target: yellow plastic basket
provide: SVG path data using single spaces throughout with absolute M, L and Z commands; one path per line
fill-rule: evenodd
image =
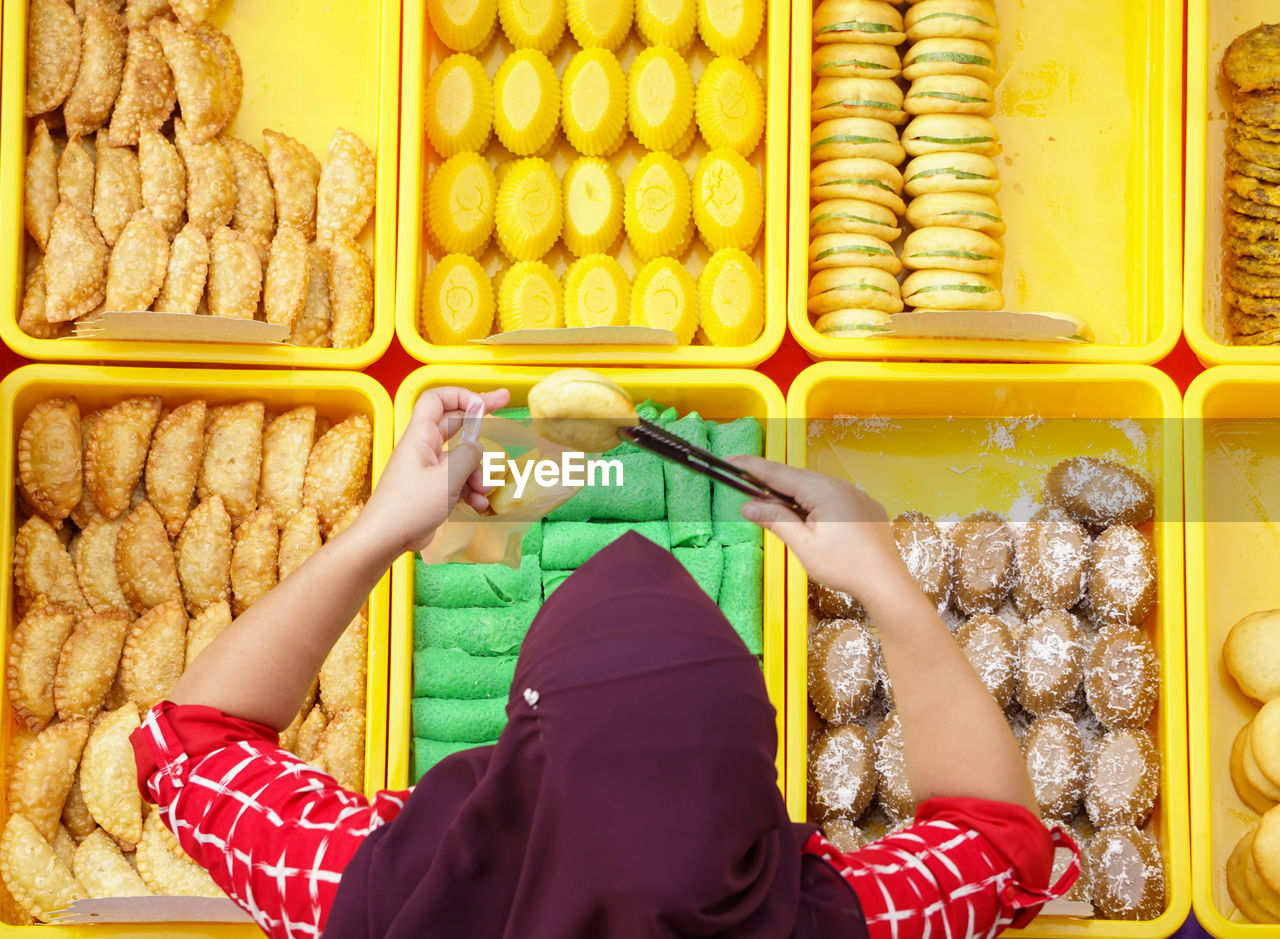
M 1142 366 L 940 365 L 833 363 L 814 364 L 795 380 L 788 395 L 789 463 L 849 476 L 887 507 L 890 517 L 912 508 L 936 516 L 964 516 L 982 506 L 1003 512 L 1018 498 L 1037 497 L 1044 473 L 1059 460 L 1075 455 L 1115 453 L 1145 470 L 1156 486 L 1156 521 L 1153 526 L 1159 581 L 1159 601 L 1151 634 L 1161 662 L 1160 699 L 1154 727 L 1162 762 L 1160 796 L 1151 830 L 1162 848 L 1168 874 L 1167 908 L 1159 918 L 1141 923 L 1043 915 L 1019 935 L 1046 937 L 1083 936 L 1136 939 L 1166 936 L 1184 921 L 1190 907 L 1185 680 L 1183 632 L 1180 400 L 1174 384 L 1158 370 Z M 787 800 L 794 819 L 806 818 L 807 742 L 811 726 L 807 695 L 807 577 L 793 556 L 788 563 L 787 706 Z M 879 419 L 849 427 L 839 457 L 833 448 L 811 449 L 808 437 L 808 421 L 838 415 Z
M 1183 325 L 1189 345 L 1206 366 L 1225 364 L 1274 364 L 1280 361 L 1280 346 L 1238 346 L 1228 344 L 1224 308 L 1223 249 L 1226 134 L 1230 97 L 1229 88 L 1219 69 L 1227 45 L 1238 35 L 1262 23 L 1276 20 L 1276 6 L 1260 0 L 1190 0 L 1187 4 L 1185 186 Z
M 1185 425 L 1189 741 L 1191 776 L 1193 902 L 1198 920 L 1216 937 L 1273 936 L 1277 927 L 1251 924 L 1236 909 L 1226 890 L 1225 864 L 1237 841 L 1258 822 L 1258 815 L 1241 802 L 1229 777 L 1229 755 L 1235 734 L 1257 712 L 1257 706 L 1244 697 L 1222 665 L 1221 646 L 1231 626 L 1249 612 L 1280 607 L 1280 595 L 1274 574 L 1280 561 L 1280 423 L 1280 376 L 1273 367 L 1226 366 L 1205 371 L 1188 388 L 1184 407 Z
M 790 331 L 813 358 L 1021 360 L 1080 362 L 1154 362 L 1169 352 L 1178 338 L 1179 259 L 1182 3 L 1168 0 L 1148 4 L 1050 0 L 1036 3 L 1000 3 L 995 118 L 1005 152 L 996 159 L 1003 185 L 996 197 L 1008 226 L 1003 291 L 1007 308 L 1017 311 L 1061 311 L 1086 319 L 1096 336 L 1094 344 L 914 338 L 847 339 L 824 337 L 815 330 L 807 314 L 812 30 L 810 5 L 794 3 L 792 32 L 791 175 L 792 210 L 788 259 Z
M 361 368 L 376 360 L 388 348 L 394 327 L 391 312 L 394 295 L 396 240 L 400 7 L 399 3 L 340 0 L 324 3 L 238 0 L 218 6 L 210 20 L 232 39 L 243 65 L 245 92 L 239 112 L 226 131 L 262 150 L 262 129 L 277 129 L 299 139 L 323 162 L 333 130 L 341 126 L 357 134 L 375 151 L 378 177 L 375 214 L 361 244 L 372 256 L 375 281 L 374 328 L 369 340 L 357 348 L 341 350 L 278 345 L 73 339 L 42 340 L 29 337 L 18 328 L 27 240 L 22 219 L 24 164 L 28 140 L 24 114 L 26 2 L 4 4 L 2 119 L 0 123 L 0 220 L 0 270 L 9 287 L 0 292 L 0 338 L 20 355 L 39 360 L 131 361 L 270 365 L 276 367 Z
M 6 522 L 0 543 L 0 613 L 4 626 L 4 641 L 0 648 L 0 670 L 14 624 L 12 609 L 12 552 L 17 514 L 15 502 L 16 473 L 12 457 L 21 425 L 35 403 L 53 396 L 74 395 L 84 413 L 136 394 L 159 395 L 168 407 L 200 397 L 213 404 L 261 398 L 270 412 L 312 403 L 319 414 L 336 421 L 359 412 L 370 417 L 373 429 L 372 472 L 375 483 L 390 452 L 392 440 L 392 403 L 383 386 L 363 375 L 349 372 L 169 369 L 40 364 L 19 368 L 0 382 L 0 452 L 7 454 L 0 477 L 0 515 Z M 382 578 L 369 597 L 369 648 L 366 711 L 365 788 L 370 795 L 386 786 L 387 698 L 390 576 Z M 209 926 L 200 923 L 119 926 L 39 927 L 40 934 L 52 937 L 113 936 L 171 936 L 183 939 L 240 939 L 261 934 L 255 926 Z M 13 724 L 6 697 L 0 705 L 0 742 L 7 751 Z M 33 929 L 0 924 L 0 932 Z
M 650 397 L 683 413 L 695 409 L 705 418 L 723 421 L 749 415 L 760 421 L 765 431 L 764 452 L 769 459 L 782 461 L 785 445 L 782 423 L 785 407 L 781 393 L 769 379 L 757 373 L 743 370 L 685 370 L 605 369 L 601 371 L 629 392 L 636 401 Z M 410 780 L 410 766 L 414 583 L 412 554 L 401 556 L 393 570 L 392 603 L 390 734 L 388 746 L 388 785 L 402 789 Z M 401 385 L 395 400 L 397 433 L 404 432 L 415 403 L 426 388 L 454 385 L 481 392 L 505 387 L 511 391 L 513 405 L 522 406 L 531 387 L 552 370 L 548 369 L 471 366 L 428 366 L 411 373 Z M 783 778 L 784 705 L 783 546 L 767 533 L 764 542 L 764 615 L 763 666 L 767 691 L 777 711 L 779 783 Z
M 764 329 L 758 339 L 746 346 L 554 345 L 521 346 L 439 345 L 430 342 L 420 330 L 418 312 L 422 281 L 438 260 L 427 243 L 423 211 L 427 180 L 441 161 L 425 140 L 422 93 L 430 73 L 450 52 L 430 34 L 423 3 L 407 3 L 404 9 L 401 135 L 405 145 L 400 167 L 400 189 L 403 194 L 399 235 L 395 333 L 406 350 L 419 361 L 491 364 L 528 364 L 565 363 L 611 365 L 750 366 L 762 361 L 777 349 L 785 332 L 785 276 L 788 203 L 786 165 L 788 54 L 788 5 L 769 1 L 766 6 L 766 26 L 754 53 L 747 61 L 763 75 L 767 114 L 764 137 L 751 161 L 762 173 L 765 195 L 763 233 L 754 253 L 764 275 L 766 296 Z M 631 137 L 621 150 L 608 159 L 623 181 L 643 151 Z M 552 60 L 559 75 L 578 46 L 568 33 Z M 550 158 L 557 171 L 562 173 L 575 152 L 562 140 Z M 545 260 L 561 275 L 572 258 L 560 243 Z M 696 238 L 689 269 L 696 277 L 709 254 Z M 639 47 L 635 33 L 618 52 L 625 69 Z M 694 79 L 710 59 L 709 53 L 695 42 Z M 683 162 L 691 176 L 704 145 L 700 140 Z M 624 238 L 620 257 L 627 272 L 634 276 L 634 264 Z M 492 78 L 502 58 L 491 51 L 486 67 Z M 498 144 L 492 143 L 490 156 L 507 153 Z M 495 48 L 511 50 L 503 38 Z

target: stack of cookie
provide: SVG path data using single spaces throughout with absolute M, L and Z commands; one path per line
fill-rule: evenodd
M 819 333 L 831 336 L 864 336 L 886 328 L 891 315 L 904 307 L 897 279 L 903 265 L 892 246 L 901 234 L 903 178 L 899 168 L 905 156 L 897 127 L 907 121 L 902 89 L 895 80 L 902 72 L 897 45 L 905 40 L 903 15 L 889 3 L 879 0 L 821 0 L 814 9 L 813 26 L 815 84 L 812 94 L 810 271 L 808 307 Z
M 1242 345 L 1268 345 L 1280 343 L 1280 25 L 1263 25 L 1238 36 L 1229 46 L 1223 58 L 1223 73 L 1232 86 L 1231 116 L 1227 138 L 1225 316 L 1231 343 Z
M 945 310 L 998 310 L 1003 307 L 1002 280 L 1004 223 L 993 195 L 1001 187 L 993 157 L 1001 151 L 996 130 L 989 118 L 994 111 L 994 44 L 998 38 L 996 14 L 989 0 L 923 0 L 910 6 L 905 17 L 906 38 L 912 43 L 904 58 L 903 76 L 911 82 L 903 107 L 913 117 L 901 136 L 906 153 L 912 157 L 903 174 L 905 190 L 911 201 L 905 216 L 914 229 L 902 245 L 901 261 L 911 272 L 902 283 L 902 296 L 909 307 Z

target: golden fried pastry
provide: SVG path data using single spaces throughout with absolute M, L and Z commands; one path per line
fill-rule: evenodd
M 813 639 L 808 656 L 808 682 L 809 698 L 818 714 L 825 720 L 835 723 L 847 723 L 858 720 L 865 714 L 874 693 L 877 681 L 875 670 L 877 647 L 870 631 L 856 619 L 824 620 L 821 632 Z
M 262 438 L 263 458 L 258 498 L 260 504 L 271 509 L 279 526 L 283 528 L 303 504 L 303 488 L 307 464 L 315 439 L 316 414 L 313 405 L 299 407 L 278 416 L 267 425 Z
M 120 90 L 115 102 L 109 127 L 109 140 L 112 146 L 130 146 L 138 144 L 142 130 L 159 131 L 168 119 L 177 102 L 176 87 L 160 42 L 145 28 L 130 28 L 126 39 L 126 54 Z
M 303 311 L 307 297 L 309 270 L 308 254 L 309 246 L 305 237 L 300 231 L 287 224 L 280 224 L 272 240 L 264 278 L 263 305 L 267 322 L 283 325 L 293 329 Z
M 1062 819 L 1071 814 L 1084 792 L 1085 778 L 1085 755 L 1079 730 L 1069 716 L 1059 711 L 1046 714 L 1036 719 L 1024 736 L 1022 744 L 1024 757 L 1041 816 L 1051 819 Z
M 277 568 L 279 580 L 283 580 L 322 546 L 318 517 L 315 508 L 305 505 L 293 514 L 281 530 Z
M 82 490 L 79 502 L 74 506 L 69 517 L 80 529 L 84 529 L 99 512 L 91 494 L 88 489 L 87 478 L 87 451 L 93 427 L 101 420 L 102 411 L 95 411 L 81 416 L 81 441 L 82 463 Z
M 1117 826 L 1101 830 L 1090 840 L 1083 857 L 1093 888 L 1093 904 L 1102 918 L 1132 920 L 1153 919 L 1165 910 L 1165 870 L 1158 846 L 1150 836 L 1134 827 Z
M 1044 489 L 1045 504 L 1062 509 L 1092 530 L 1097 531 L 1117 523 L 1137 525 L 1151 518 L 1154 505 L 1154 491 L 1150 482 L 1138 472 L 1122 464 L 1092 457 L 1075 457 L 1061 462 L 1052 468 L 1046 477 Z
M 1236 257 L 1254 257 L 1267 264 L 1280 264 L 1280 243 L 1270 240 L 1252 241 L 1248 239 L 1228 235 L 1225 242 Z M 1228 277 L 1228 282 L 1246 292 L 1262 293 L 1261 291 L 1251 290 Z
M 1090 605 L 1101 623 L 1118 627 L 1140 627 L 1155 606 L 1158 588 L 1156 559 L 1151 543 L 1138 529 L 1126 524 L 1115 524 L 1103 531 L 1094 543 L 1087 583 Z
M 901 514 L 892 521 L 893 536 L 899 552 L 913 578 L 925 594 L 936 603 L 945 603 L 950 594 L 955 556 L 954 545 L 931 518 L 918 512 L 909 511 Z
M 1252 163 L 1275 169 L 1280 169 L 1280 144 L 1252 138 L 1233 135 L 1229 142 L 1234 151 Z M 1230 207 L 1239 211 L 1236 206 L 1231 204 L 1235 200 L 1241 201 L 1238 196 L 1230 196 L 1228 202 Z
M 326 245 L 337 233 L 355 239 L 365 226 L 374 207 L 375 191 L 375 162 L 373 153 L 357 135 L 338 127 L 334 132 L 319 179 L 316 196 L 316 239 L 319 244 Z
M 213 494 L 199 503 L 187 518 L 176 543 L 176 563 L 187 611 L 194 616 L 211 604 L 229 599 L 232 552 L 232 535 L 230 518 L 220 496 Z
M 242 93 L 242 73 L 238 56 L 227 37 L 210 24 L 205 23 L 191 29 L 167 19 L 156 18 L 149 25 L 150 31 L 159 41 L 173 76 L 179 107 L 193 143 L 202 144 L 212 139 L 229 123 L 238 109 Z
M 79 139 L 66 142 L 58 163 L 58 195 L 60 200 L 69 202 L 86 215 L 93 218 L 94 187 L 96 174 L 94 159 Z
M 1280 185 L 1272 184 L 1237 174 L 1229 174 L 1226 182 L 1229 190 L 1244 199 L 1269 206 L 1280 206 Z
M 78 769 L 76 775 L 63 807 L 61 823 L 77 840 L 82 840 L 95 830 L 98 826 L 84 800 L 83 792 L 80 783 L 80 774 Z
M 1042 508 L 1033 515 L 1017 538 L 1017 559 L 1020 577 L 1031 597 L 1041 605 L 1064 610 L 1073 607 L 1082 597 L 1092 546 L 1090 536 L 1084 526 L 1060 510 Z
M 76 878 L 90 898 L 127 897 L 141 897 L 153 895 L 113 840 L 103 831 L 95 830 L 76 846 L 71 867 Z
M 269 173 L 275 192 L 277 218 L 280 224 L 287 224 L 299 230 L 309 239 L 315 238 L 317 189 L 322 170 L 319 162 L 307 147 L 292 137 L 268 129 L 263 131 L 265 152 Z
M 828 587 L 810 579 L 808 584 L 809 605 L 824 619 L 860 619 L 864 613 L 862 606 L 856 599 L 846 592 Z
M 365 715 L 363 710 L 351 708 L 339 712 L 327 723 L 318 741 L 312 763 L 332 776 L 345 790 L 362 792 L 364 788 L 365 738 Z
M 229 600 L 223 599 L 207 606 L 189 620 L 186 638 L 185 655 L 185 668 L 189 668 L 198 656 L 233 620 Z
M 139 209 L 123 228 L 111 252 L 108 263 L 105 304 L 107 310 L 122 311 L 140 311 L 149 309 L 162 288 L 166 275 L 170 242 L 162 226 L 144 209 Z
M 1123 727 L 1140 727 L 1145 725 L 1158 698 L 1159 684 L 1159 661 L 1148 640 L 1141 633 L 1130 630 L 1113 630 L 1104 628 L 1093 648 L 1086 667 L 1085 685 L 1089 706 L 1104 726 L 1113 729 Z
M 1018 701 L 1032 714 L 1043 715 L 1066 706 L 1075 695 L 1084 672 L 1085 658 L 1084 633 L 1080 622 L 1074 615 L 1061 609 L 1047 609 L 1037 613 L 1029 619 L 1018 643 Z
M 139 876 L 153 893 L 161 895 L 221 898 L 225 896 L 207 872 L 188 857 L 181 849 L 173 835 L 164 825 L 159 812 L 152 811 L 143 824 L 140 839 L 137 846 L 136 863 Z
M 955 599 L 960 610 L 967 615 L 983 612 L 993 612 L 1008 596 L 1012 589 L 1015 574 L 1013 534 L 1004 519 L 994 513 L 979 510 L 959 522 L 950 534 L 956 550 L 955 573 L 953 583 Z
M 238 138 L 224 134 L 219 138 L 232 164 L 236 190 L 236 202 L 231 227 L 247 236 L 254 245 L 265 264 L 276 226 L 275 213 L 275 197 L 265 157 L 248 143 Z
M 153 396 L 126 399 L 106 410 L 92 428 L 85 456 L 84 472 L 87 488 L 100 512 L 108 519 L 117 519 L 128 508 L 131 494 L 143 472 L 152 432 L 159 417 L 161 400 Z
M 125 226 L 142 205 L 140 170 L 136 154 L 131 148 L 109 146 L 105 129 L 97 133 L 93 213 L 94 221 L 108 246 L 114 246 Z
M 50 843 L 55 853 L 62 862 L 69 868 L 73 865 L 76 842 L 65 827 L 58 825 L 54 836 Z
M 1226 159 L 1228 169 L 1232 172 L 1253 178 L 1273 183 L 1280 182 L 1280 170 L 1251 162 L 1238 153 L 1232 151 L 1227 154 Z
M 813 736 L 808 746 L 808 798 L 812 813 L 820 819 L 837 818 L 857 819 L 864 812 L 876 791 L 877 773 L 875 749 L 865 730 L 857 724 L 828 726 Z
M 164 416 L 156 426 L 145 466 L 145 479 L 147 498 L 160 514 L 170 538 L 176 536 L 186 520 L 204 452 L 204 425 L 207 410 L 205 401 L 198 399 L 181 405 Z
M 348 709 L 365 709 L 366 669 L 368 634 L 368 625 L 364 614 L 358 614 L 341 635 L 326 658 L 319 673 L 319 701 L 329 720 L 336 720 L 341 711 Z
M 242 521 L 235 531 L 230 568 L 233 613 L 239 615 L 260 599 L 275 585 L 277 578 L 276 564 L 279 547 L 278 527 L 272 509 L 260 506 Z
M 31 132 L 31 139 L 25 161 L 24 184 L 24 221 L 26 230 L 37 243 L 42 252 L 46 249 L 54 212 L 59 201 L 58 180 L 58 169 L 59 157 L 45 120 L 41 118 Z
M 1260 218 L 1275 220 L 1280 219 L 1280 207 L 1261 204 L 1242 197 L 1232 192 L 1226 195 L 1227 205 L 1232 211 Z M 1280 146 L 1280 144 L 1267 144 L 1271 146 Z
M 187 177 L 187 211 L 190 222 L 195 223 L 208 238 L 217 227 L 228 225 L 234 217 L 237 193 L 234 167 L 220 139 L 214 138 L 199 142 L 189 133 L 183 119 L 174 120 L 175 143 L 185 166 Z
M 31 516 L 18 531 L 14 543 L 13 566 L 14 583 L 21 604 L 30 604 L 43 595 L 52 603 L 63 605 L 78 613 L 87 606 L 79 586 L 74 565 L 58 534 L 50 524 L 39 516 Z
M 372 428 L 367 416 L 358 413 L 337 424 L 319 438 L 312 449 L 306 469 L 303 496 L 304 503 L 315 507 L 319 518 L 322 532 L 328 533 L 340 517 L 358 502 L 368 479 L 372 440 Z
M 181 599 L 168 601 L 147 611 L 136 621 L 126 639 L 120 663 L 120 681 L 129 700 L 136 703 L 141 711 L 149 709 L 165 697 L 181 675 L 185 665 L 185 639 L 187 620 Z
M 65 722 L 83 719 L 90 721 L 95 717 L 116 674 L 126 634 L 132 623 L 132 617 L 125 609 L 84 614 L 59 654 L 54 683 L 54 697 L 60 719 Z
M 971 618 L 952 634 L 984 685 L 1002 709 L 1008 706 L 1015 692 L 1019 675 L 1017 649 L 1008 627 L 1000 618 L 992 614 L 982 613 Z
M 66 720 L 41 731 L 16 760 L 7 789 L 8 811 L 17 813 L 27 818 L 46 840 L 53 840 L 57 832 L 64 802 L 74 780 L 77 765 L 89 734 L 89 720 Z
M 51 912 L 62 909 L 85 896 L 81 886 L 47 841 L 24 816 L 15 813 L 10 815 L 0 836 L 0 878 L 18 905 L 30 915 L 45 922 Z M 62 0 L 48 0 L 64 7 Z
M 156 131 L 148 129 L 140 132 L 137 154 L 142 204 L 162 227 L 168 239 L 172 240 L 182 227 L 187 201 L 186 174 L 184 164 L 173 143 Z
M 1141 729 L 1119 729 L 1110 731 L 1098 741 L 1090 758 L 1084 800 L 1089 817 L 1097 827 L 1102 828 L 1118 825 L 1143 825 L 1151 815 L 1158 792 L 1160 775 L 1159 757 L 1146 731 Z
M 56 338 L 66 332 L 67 328 L 66 324 L 50 323 L 47 317 L 45 276 L 43 258 L 38 258 L 28 272 L 23 285 L 22 305 L 18 319 L 19 328 L 26 334 L 35 338 L 47 339 Z M 27 258 L 34 259 L 33 251 Z
M 46 291 L 45 316 L 50 323 L 68 322 L 94 310 L 105 298 L 108 248 L 92 218 L 64 198 L 54 212 L 44 263 Z
M 72 546 L 72 555 L 79 585 L 89 607 L 96 612 L 127 609 L 129 605 L 120 586 L 116 566 L 116 545 L 123 518 L 111 522 L 96 514 L 81 531 Z
M 116 551 L 117 573 L 121 588 L 132 609 L 139 614 L 168 601 L 181 600 L 182 594 L 173 554 L 163 522 L 158 513 L 150 503 L 143 501 L 125 517 L 118 537 Z
M 307 289 L 301 312 L 291 334 L 290 342 L 295 345 L 315 347 L 326 347 L 330 346 L 329 331 L 331 320 L 331 307 L 329 295 L 328 262 L 324 252 L 315 245 L 310 245 L 307 252 Z
M 329 295 L 331 315 L 331 344 L 334 349 L 356 348 L 367 341 L 373 329 L 373 276 L 371 263 L 364 251 L 354 240 L 340 233 L 334 233 L 329 249 Z
M 358 501 L 353 504 L 335 521 L 326 537 L 326 541 L 331 540 L 335 538 L 355 521 L 363 510 L 364 506 L 364 502 Z
M 92 133 L 105 125 L 115 102 L 121 85 L 126 44 L 126 36 L 123 19 L 101 3 L 93 3 L 84 13 L 82 25 L 82 50 L 80 66 L 69 94 L 64 103 L 63 113 L 68 137 L 75 138 Z
M 80 24 L 70 6 L 62 0 L 29 0 L 27 11 L 26 74 L 25 105 L 27 118 L 51 111 L 63 102 L 71 91 L 80 67 L 82 52 Z
M 47 398 L 34 405 L 23 422 L 18 440 L 17 457 L 17 470 L 22 493 L 31 506 L 56 527 L 61 527 L 62 523 L 79 501 L 82 487 L 81 421 L 78 403 L 74 397 Z
M 210 257 L 208 241 L 200 226 L 193 222 L 188 222 L 177 234 L 171 245 L 165 280 L 160 293 L 154 304 L 155 311 L 195 314 L 204 294 Z
M 327 725 L 327 719 L 322 709 L 317 705 L 311 709 L 298 728 L 295 753 L 304 761 L 313 762 L 316 755 L 321 737 Z
M 890 817 L 897 820 L 910 819 L 914 814 L 916 803 L 907 772 L 901 723 L 895 711 L 891 711 L 883 720 L 875 737 L 875 768 L 878 780 L 876 793 L 881 806 Z
M 1248 272 L 1235 263 L 1226 266 L 1225 278 L 1229 286 L 1239 293 L 1244 295 L 1271 298 L 1280 297 L 1280 285 L 1273 277 L 1259 276 Z M 1259 259 L 1255 259 L 1265 264 L 1270 262 Z
M 222 498 L 234 527 L 256 508 L 262 457 L 262 439 L 265 411 L 262 401 L 248 401 L 237 404 L 223 405 L 211 409 L 205 432 L 205 453 L 198 478 L 197 491 L 200 500 L 216 494 Z
M 1280 88 L 1280 68 L 1276 64 L 1280 57 L 1280 25 L 1264 23 L 1237 36 L 1228 46 L 1222 61 L 1222 72 L 1239 92 L 1249 92 L 1259 89 L 1271 89 Z
M 179 22 L 184 26 L 190 29 L 195 29 L 207 19 L 218 4 L 219 0 L 171 0 L 172 9 Z
M 209 312 L 215 316 L 237 319 L 254 319 L 259 305 L 262 285 L 262 261 L 257 249 L 247 235 L 225 226 L 214 228 L 210 240 L 210 256 L 208 272 L 208 298 Z
M 131 850 L 142 836 L 142 800 L 138 789 L 136 767 L 129 735 L 140 726 L 139 708 L 130 700 L 118 709 L 104 713 L 94 725 L 84 750 L 79 777 L 85 802 L 97 823 L 125 850 Z

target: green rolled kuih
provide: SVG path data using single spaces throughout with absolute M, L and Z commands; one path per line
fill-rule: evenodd
M 544 598 L 549 598 L 554 591 L 574 572 L 572 571 L 548 571 L 542 572 Z
M 718 602 L 721 592 L 724 550 L 719 544 L 713 543 L 702 547 L 676 547 L 672 549 L 674 555 L 711 599 Z
M 721 609 L 750 652 L 759 656 L 763 651 L 763 549 L 744 543 L 724 547 L 724 568 L 720 598 Z
M 506 407 L 493 412 L 493 416 L 502 418 L 520 423 L 527 423 L 531 418 L 529 407 Z
M 747 543 L 759 546 L 763 544 L 763 532 L 758 526 L 742 517 L 740 508 L 748 500 L 747 496 L 728 486 L 718 483 L 713 485 L 712 498 L 713 533 L 716 540 L 724 545 Z M 763 431 L 757 419 L 748 416 L 729 422 L 710 425 L 710 452 L 723 459 L 736 455 L 761 455 L 763 451 Z
M 630 521 L 650 521 L 663 519 L 665 515 L 664 482 L 662 460 L 655 455 L 637 450 L 620 452 L 610 451 L 601 457 L 606 460 L 617 460 L 621 465 L 621 485 L 618 485 L 617 471 L 611 471 L 607 477 L 596 475 L 597 484 L 581 488 L 569 500 L 552 511 L 547 517 L 549 521 L 585 521 L 594 519 Z M 599 485 L 603 480 L 609 485 Z
M 448 741 L 441 741 L 415 737 L 413 743 L 414 783 L 416 784 L 426 772 L 443 759 L 454 753 L 476 747 L 489 745 L 496 742 L 495 740 L 479 743 Z
M 446 699 L 425 697 L 412 700 L 412 721 L 413 735 L 443 742 L 469 742 L 476 743 L 496 739 L 506 724 L 506 698 L 484 699 Z
M 673 546 L 698 547 L 708 544 L 712 536 L 711 499 L 711 484 L 709 478 L 671 461 L 662 461 L 666 487 L 666 512 Z M 691 412 L 666 426 L 666 430 L 694 445 L 706 449 L 710 446 L 707 426 L 696 412 Z
M 540 606 L 540 600 L 529 600 L 511 603 L 501 607 L 474 607 L 468 608 L 414 607 L 414 650 L 430 647 L 459 649 L 471 655 L 485 656 L 512 654 L 518 649 Z
M 533 554 L 523 554 L 519 570 L 499 563 L 484 564 L 449 563 L 428 565 L 415 558 L 415 603 L 419 605 L 454 608 L 471 607 L 500 607 L 512 601 L 541 599 L 541 583 L 539 557 Z
M 653 521 L 633 523 L 619 522 L 546 522 L 541 560 L 543 570 L 575 570 L 602 549 L 629 531 L 634 531 L 666 549 L 671 548 L 667 521 Z
M 540 519 L 532 524 L 522 541 L 522 554 L 527 555 L 540 556 L 542 548 L 543 538 L 543 522 Z
M 516 656 L 473 656 L 461 650 L 428 647 L 413 653 L 413 696 L 462 699 L 505 698 L 509 691 L 516 664 Z

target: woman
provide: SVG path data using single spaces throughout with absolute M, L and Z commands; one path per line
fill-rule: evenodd
M 1053 845 L 1071 843 L 1039 822 L 1019 749 L 1000 712 L 898 557 L 883 508 L 850 484 L 756 458 L 741 458 L 745 466 L 809 510 L 805 522 L 778 505 L 748 502 L 743 513 L 787 542 L 814 579 L 857 596 L 877 623 L 902 725 L 911 786 L 921 804 L 914 824 L 857 852 L 842 855 L 812 825 L 790 824 L 776 786 L 774 717 L 757 664 L 714 605 L 668 553 L 629 534 L 585 564 L 547 600 L 523 644 L 507 709 L 509 723 L 496 745 L 457 753 L 434 767 L 412 791 L 379 793 L 371 803 L 277 747 L 277 733 L 291 722 L 329 649 L 396 556 L 425 546 L 460 498 L 483 509 L 478 447 L 464 442 L 445 452 L 470 393 L 444 387 L 424 394 L 362 515 L 211 643 L 134 736 L 140 784 L 188 853 L 273 937 L 628 937 L 689 936 L 814 937 L 985 935 L 1028 922 L 1045 900 L 1066 892 L 1077 868 L 1049 889 Z M 509 395 L 501 390 L 484 395 L 488 411 L 506 405 Z

